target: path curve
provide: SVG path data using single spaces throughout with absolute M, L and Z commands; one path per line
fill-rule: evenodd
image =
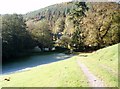
M 77 60 L 77 62 L 80 67 L 84 73 L 86 77 L 87 77 L 91 87 L 104 87 L 103 81 L 99 80 L 95 75 L 93 75 L 85 65 L 86 64 L 81 63 L 80 60 Z

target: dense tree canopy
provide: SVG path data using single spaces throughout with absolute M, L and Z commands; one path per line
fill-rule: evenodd
M 89 49 L 91 50 L 95 50 L 100 48 L 103 47 L 118 43 L 120 42 L 120 4 L 116 3 L 108 2 L 100 3 L 93 3 L 87 2 L 89 3 L 81 2 L 77 2 L 79 1 L 75 2 L 71 2 L 58 4 L 54 5 L 41 9 L 40 10 L 28 13 L 25 15 L 19 15 L 15 14 L 11 15 L 2 15 L 2 37 L 3 53 L 3 57 L 6 58 L 13 57 L 17 55 L 19 53 L 25 50 L 32 49 L 36 46 L 38 46 L 42 49 L 47 48 L 45 47 L 52 49 L 53 45 L 57 44 L 57 46 L 66 48 L 78 51 L 85 51 Z
M 48 25 L 48 21 L 44 20 L 40 21 L 36 23 L 35 22 L 35 27 L 34 28 L 31 32 L 32 37 L 35 41 L 37 46 L 38 45 L 41 49 L 45 47 L 52 48 L 53 43 L 52 40 L 52 35 L 49 24 Z
M 82 22 L 82 26 L 85 32 L 84 31 L 85 40 L 84 38 L 85 45 L 97 46 L 101 46 L 101 47 L 110 45 L 120 42 L 119 39 L 120 35 L 119 37 L 120 27 L 120 22 L 119 24 L 120 20 L 120 5 L 116 3 L 90 3 L 91 7 L 86 13 L 86 17 L 84 18 L 83 18 Z
M 32 43 L 31 45 L 32 40 L 30 35 L 28 31 L 26 29 L 26 25 L 23 19 L 22 15 L 12 14 L 14 15 L 4 15 L 2 18 L 2 43 L 3 53 L 3 57 L 7 57 L 6 58 L 10 56 L 14 56 L 19 52 L 25 49 L 28 49 L 32 47 Z
M 119 27 L 120 15 L 120 8 L 119 10 L 120 5 L 116 3 L 105 2 L 103 3 L 90 3 L 80 2 L 76 1 L 78 2 L 62 3 L 64 4 L 54 5 L 50 7 L 49 6 L 48 12 L 52 12 L 52 9 L 49 9 L 54 7 L 54 9 L 56 8 L 60 9 L 56 13 L 49 15 L 47 15 L 48 17 L 45 16 L 45 19 L 48 20 L 48 21 L 50 25 L 50 29 L 54 35 L 55 36 L 55 40 L 59 40 L 62 35 L 70 37 L 72 44 L 76 49 L 81 49 L 81 48 L 85 49 L 85 47 L 94 47 L 98 48 L 114 44 L 119 42 L 119 37 L 120 39 L 119 33 L 120 35 Z M 66 13 L 64 18 L 62 12 L 62 11 L 60 8 L 64 9 L 63 10 L 63 11 L 67 10 L 67 13 Z M 50 20 L 51 19 L 46 19 L 53 15 L 54 17 Z M 71 9 L 70 7 L 71 5 Z M 70 9 L 68 10 L 66 9 Z M 54 13 L 54 10 L 53 11 Z M 30 16 L 30 13 L 29 14 Z

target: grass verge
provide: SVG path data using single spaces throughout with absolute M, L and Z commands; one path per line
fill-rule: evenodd
M 81 57 L 81 53 L 78 58 L 77 56 L 77 59 L 81 60 L 81 62 L 83 62 L 89 69 L 92 73 L 103 81 L 104 81 L 106 87 L 118 87 L 118 54 L 119 56 L 118 51 L 118 45 L 120 45 L 120 44 L 118 44 L 105 48 L 101 49 L 95 52 L 94 52 L 86 57 Z
M 82 71 L 77 64 L 76 61 L 75 57 L 71 57 L 73 58 L 69 58 L 69 59 L 56 62 L 49 64 L 44 65 L 42 66 L 38 66 L 31 69 L 27 71 L 19 72 L 7 75 L 1 76 L 0 77 L 2 80 L 2 87 L 88 87 L 89 85 L 87 80 L 85 76 Z M 10 77 L 10 81 L 6 81 L 3 79 Z

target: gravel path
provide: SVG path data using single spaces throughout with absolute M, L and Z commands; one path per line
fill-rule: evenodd
M 77 60 L 77 62 L 80 67 L 84 73 L 86 77 L 87 77 L 91 87 L 100 87 L 104 87 L 103 81 L 99 80 L 95 75 L 91 73 L 87 67 L 82 63 L 79 61 L 81 60 Z M 95 89 L 96 88 L 94 88 L 94 89 Z M 102 88 L 102 89 L 103 89 L 104 88 Z

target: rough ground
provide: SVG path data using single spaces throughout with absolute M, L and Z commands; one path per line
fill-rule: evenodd
M 80 60 L 77 60 L 77 62 L 80 67 L 84 73 L 85 75 L 88 79 L 89 83 L 91 87 L 104 87 L 103 81 L 102 81 L 95 76 L 95 75 L 91 73 L 87 67 L 82 63 L 81 64 Z

